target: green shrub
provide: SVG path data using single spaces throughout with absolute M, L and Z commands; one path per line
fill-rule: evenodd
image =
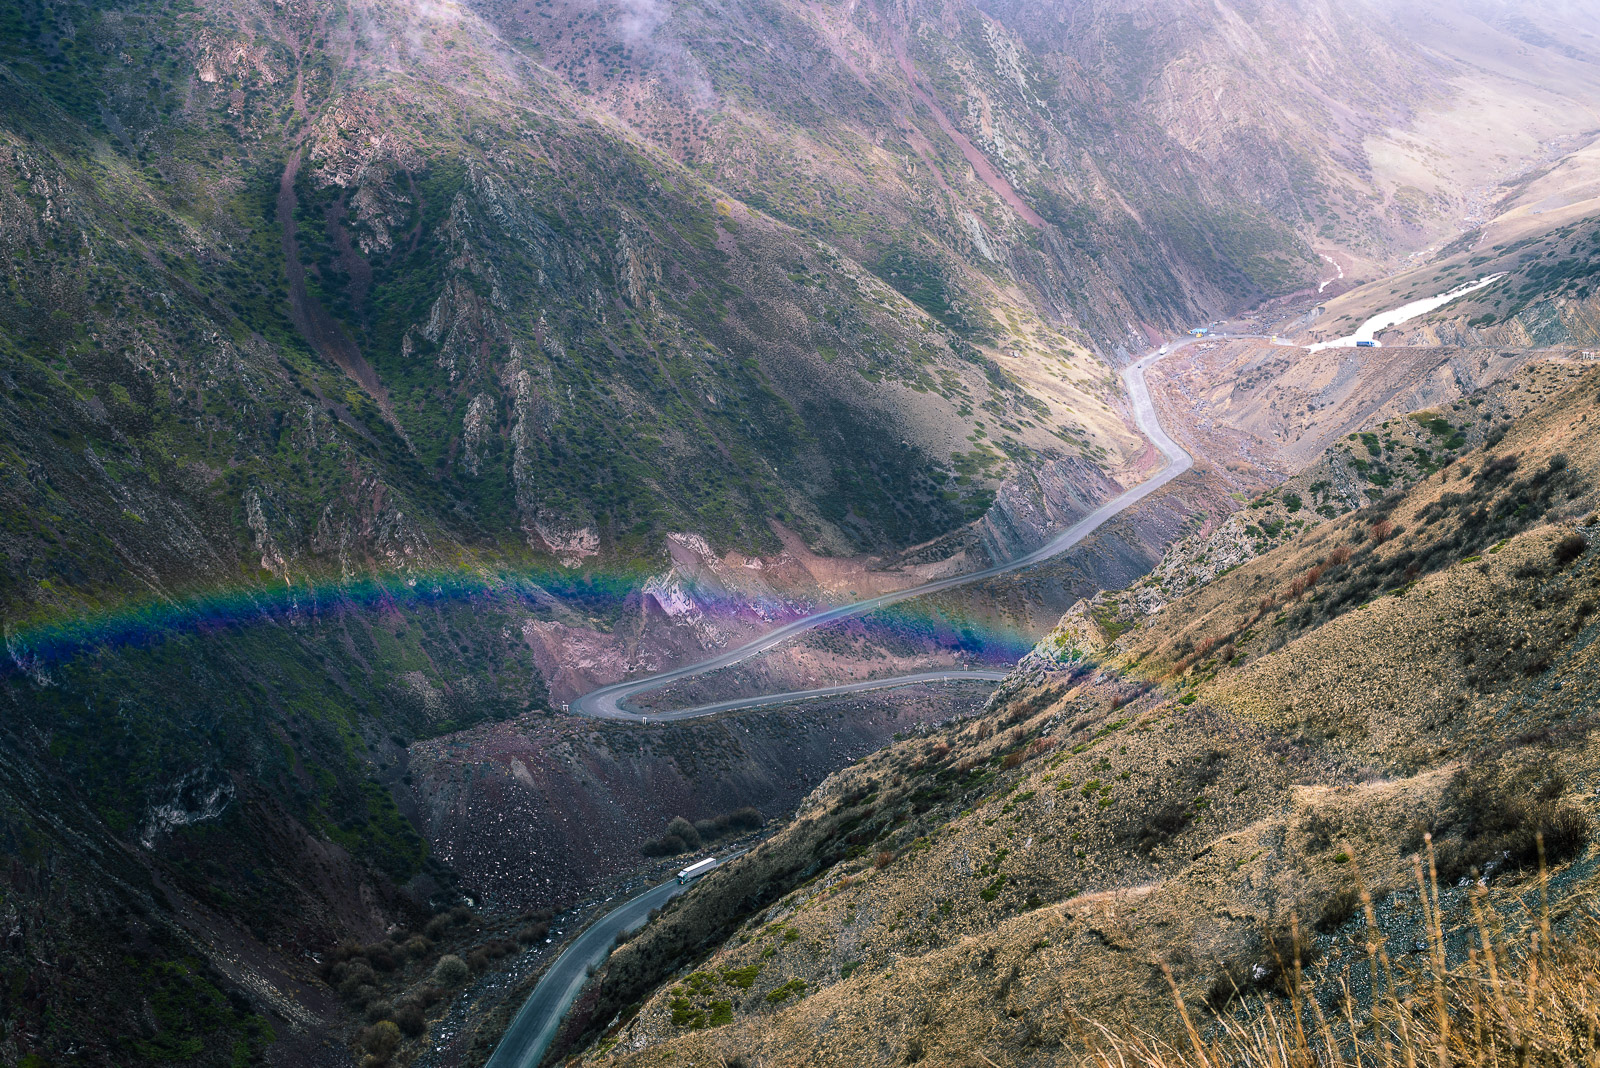
M 451 954 L 446 954 L 439 959 L 432 973 L 432 982 L 447 988 L 453 988 L 466 982 L 470 975 L 470 970 L 461 957 Z
M 362 1035 L 362 1046 L 370 1056 L 380 1063 L 386 1062 L 398 1050 L 401 1040 L 401 1031 L 397 1024 L 389 1020 L 383 1020 L 366 1029 Z
M 779 1004 L 791 996 L 803 995 L 807 986 L 804 980 L 796 977 L 779 986 L 767 994 L 765 1000 L 772 1004 Z
M 757 963 L 740 968 L 727 969 L 722 972 L 723 979 L 730 985 L 736 988 L 746 990 L 750 989 L 762 968 L 761 964 Z
M 422 1008 L 417 1002 L 408 1001 L 402 1003 L 397 1009 L 393 1018 L 402 1033 L 408 1037 L 417 1037 L 423 1034 L 426 1028 L 425 1016 Z

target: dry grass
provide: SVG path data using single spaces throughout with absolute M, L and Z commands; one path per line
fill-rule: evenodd
M 1347 987 L 1332 1019 L 1301 978 L 1301 959 L 1285 962 L 1290 997 L 1252 999 L 1202 1032 L 1164 965 L 1185 1044 L 1142 1033 L 1118 1033 L 1096 1021 L 1079 1018 L 1080 1034 L 1087 1050 L 1078 1063 L 1103 1068 L 1443 1068 L 1495 1065 L 1600 1065 L 1600 916 L 1591 900 L 1565 900 L 1563 933 L 1552 927 L 1547 874 L 1541 857 L 1537 902 L 1531 909 L 1518 902 L 1502 913 L 1482 885 L 1468 898 L 1475 938 L 1463 959 L 1450 962 L 1431 839 L 1425 875 L 1421 858 L 1415 861 L 1415 875 L 1429 936 L 1426 967 L 1409 970 L 1390 960 L 1369 893 L 1360 892 L 1367 921 L 1367 956 L 1372 998 L 1363 1007 Z M 1291 945 L 1301 943 L 1296 929 Z

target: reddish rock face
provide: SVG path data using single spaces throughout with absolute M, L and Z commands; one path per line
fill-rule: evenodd
M 831 773 L 888 742 L 897 733 L 911 733 L 980 707 L 987 689 L 956 686 L 925 695 L 910 693 L 868 694 L 798 706 L 656 726 L 544 717 L 488 725 L 410 747 L 413 810 L 439 856 L 462 876 L 464 890 L 482 895 L 486 907 L 518 909 L 564 904 L 646 863 L 639 846 L 661 835 L 672 816 L 702 820 L 754 805 L 769 818 L 786 818 L 799 801 Z

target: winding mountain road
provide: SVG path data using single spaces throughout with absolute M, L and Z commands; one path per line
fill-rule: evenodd
M 753 706 L 853 690 L 834 688 L 720 702 L 674 712 L 644 713 L 625 707 L 626 699 L 677 681 L 726 667 L 773 648 L 796 636 L 830 622 L 860 616 L 898 602 L 1010 573 L 1052 558 L 1078 544 L 1119 513 L 1158 490 L 1192 467 L 1194 459 L 1162 429 L 1143 377 L 1151 364 L 1193 343 L 1186 340 L 1168 344 L 1124 368 L 1122 376 L 1131 403 L 1135 423 L 1165 457 L 1166 463 L 1157 474 L 1106 502 L 1037 549 L 1005 563 L 820 611 L 793 621 L 751 641 L 696 663 L 598 688 L 571 701 L 568 711 L 597 718 L 640 722 L 678 719 Z M 849 684 L 859 690 L 914 683 L 910 675 L 866 685 Z M 923 673 L 942 677 L 953 673 Z
M 660 722 L 692 718 L 725 711 L 772 706 L 845 694 L 918 685 L 968 681 L 1002 682 L 1008 675 L 1008 671 L 977 669 L 951 669 L 943 671 L 929 671 L 880 679 L 858 681 L 830 686 L 751 697 L 741 697 L 675 710 L 637 714 L 641 721 Z
M 1137 425 L 1167 459 L 1158 474 L 1115 497 L 1037 549 L 1017 559 L 973 573 L 943 579 L 805 616 L 753 641 L 695 664 L 597 689 L 571 702 L 570 711 L 599 718 L 642 722 L 684 719 L 737 709 L 767 706 L 852 692 L 962 680 L 1001 681 L 1007 673 L 980 669 L 930 672 L 757 697 L 736 698 L 674 711 L 642 713 L 623 708 L 625 698 L 738 662 L 830 621 L 854 617 L 896 602 L 1012 572 L 1051 558 L 1079 543 L 1114 516 L 1180 476 L 1194 461 L 1161 427 L 1144 381 L 1145 370 L 1154 362 L 1192 343 L 1185 340 L 1167 345 L 1125 368 L 1122 374 Z M 516 1016 L 485 1068 L 534 1068 L 544 1056 L 566 1012 L 580 991 L 591 966 L 601 963 L 622 932 L 635 930 L 646 922 L 651 911 L 689 888 L 671 881 L 654 887 L 607 912 L 573 940 L 546 972 Z
M 635 931 L 648 921 L 650 912 L 691 887 L 673 879 L 647 890 L 601 916 L 570 943 L 545 972 L 501 1039 L 484 1068 L 531 1068 L 538 1065 L 556 1035 L 561 1020 L 583 986 L 590 968 L 603 961 L 622 933 Z M 742 854 L 742 850 L 719 861 L 718 867 Z

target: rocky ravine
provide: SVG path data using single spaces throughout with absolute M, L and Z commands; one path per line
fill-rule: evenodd
M 956 684 L 891 694 L 868 694 L 655 726 L 541 717 L 477 728 L 411 747 L 403 774 L 415 816 L 439 854 L 488 909 L 513 911 L 564 903 L 641 866 L 640 845 L 660 836 L 673 816 L 703 821 L 752 805 L 774 820 L 787 818 L 799 800 L 842 764 L 881 747 L 900 734 L 920 734 L 983 703 L 988 686 Z
M 1595 653 L 1597 450 L 1590 432 L 1600 372 L 1588 369 L 1553 388 L 1493 441 L 1377 503 L 1327 521 L 1228 572 L 1118 636 L 1080 614 L 1029 655 L 980 716 L 873 755 L 822 784 L 778 837 L 707 880 L 614 955 L 600 983 L 588 1064 L 654 1064 L 739 1056 L 771 1063 L 882 1064 L 987 1056 L 998 1063 L 1050 1064 L 1087 1039 L 1082 1020 L 1183 1039 L 1159 964 L 1169 969 L 1193 1017 L 1207 1027 L 1239 992 L 1280 1008 L 1283 947 L 1295 936 L 1316 997 L 1338 998 L 1347 983 L 1359 1014 L 1370 1006 L 1355 868 L 1375 895 L 1378 921 L 1396 958 L 1424 945 L 1409 855 L 1434 835 L 1448 923 L 1469 923 L 1468 873 L 1481 870 L 1510 924 L 1522 922 L 1509 895 L 1533 891 L 1534 831 L 1543 827 L 1558 901 L 1592 890 Z M 648 991 L 642 1009 L 611 1024 L 611 1010 Z

